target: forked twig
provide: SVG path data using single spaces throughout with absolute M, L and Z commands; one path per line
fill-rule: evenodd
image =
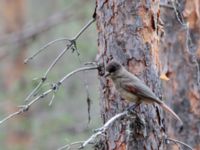
M 51 41 L 38 50 L 38 51 L 31 56 L 24 60 L 25 65 L 26 64 L 31 60 L 35 58 L 36 56 L 42 52 L 51 45 L 60 41 L 69 41 L 69 39 L 65 38 L 62 38 L 58 39 Z
M 86 70 L 93 70 L 98 69 L 98 66 L 89 66 L 87 67 L 82 67 L 75 70 L 69 73 L 62 78 L 55 84 L 51 88 L 44 92 L 28 103 L 29 104 L 19 106 L 20 109 L 17 111 L 11 114 L 4 118 L 5 119 L 0 120 L 0 125 L 4 122 L 8 120 L 9 119 L 13 118 L 15 116 L 25 112 L 28 111 L 31 106 L 35 103 L 48 95 L 53 92 L 56 92 L 59 88 L 62 83 L 67 79 L 73 75 L 79 72 Z
M 70 42 L 63 50 L 54 60 L 50 65 L 45 73 L 41 79 L 41 81 L 39 83 L 30 93 L 25 99 L 25 101 L 28 101 L 36 92 L 42 85 L 47 79 L 47 77 L 49 73 L 57 63 L 68 50 L 74 47 L 76 48 L 76 41 L 84 32 L 95 20 L 94 18 L 92 19 L 84 26 L 83 27 L 75 36 L 74 38 L 70 39 L 67 38 L 63 38 L 52 41 L 48 43 L 40 49 L 39 50 L 39 51 L 34 54 L 30 57 L 25 60 L 25 63 L 27 63 L 27 62 L 35 57 L 45 49 L 51 45 L 59 41 L 65 40 Z
M 27 101 L 35 94 L 38 89 L 40 89 L 40 88 L 46 80 L 47 78 L 48 73 L 50 72 L 55 65 L 60 59 L 67 51 L 72 45 L 71 43 L 70 45 L 65 48 L 56 58 L 51 64 L 48 68 L 43 77 L 42 77 L 40 82 L 39 83 L 34 89 L 25 99 L 25 101 Z
M 83 149 L 84 148 L 89 144 L 93 142 L 98 136 L 103 135 L 103 133 L 105 133 L 107 129 L 108 129 L 111 124 L 112 124 L 118 119 L 128 114 L 128 111 L 124 111 L 124 112 L 117 114 L 108 120 L 101 128 L 97 129 L 97 132 L 95 133 L 91 136 L 85 141 L 83 143 L 79 149 Z
M 81 35 L 82 35 L 85 30 L 94 22 L 95 22 L 95 21 L 94 17 L 93 19 L 89 20 L 87 24 L 84 26 L 82 28 L 75 36 L 75 37 L 71 39 L 69 38 L 62 38 L 56 39 L 52 41 L 50 41 L 50 42 L 46 44 L 35 53 L 31 56 L 26 59 L 25 59 L 24 63 L 28 63 L 29 61 L 33 59 L 39 54 L 45 50 L 47 48 L 53 44 L 61 41 L 66 41 L 72 43 L 77 40 L 80 36 Z
M 34 95 L 38 90 L 38 88 L 39 90 L 42 85 L 44 81 L 42 80 L 40 80 L 40 81 L 36 87 L 30 92 L 32 93 L 28 93 L 30 94 L 25 98 L 25 101 L 28 101 L 32 95 Z
M 35 98 L 35 99 L 28 103 L 29 104 L 19 106 L 20 109 L 17 111 L 9 115 L 0 121 L 0 125 L 4 122 L 8 120 L 9 119 L 13 118 L 15 116 L 25 112 L 28 111 L 28 110 L 32 104 L 33 104 L 39 100 L 39 99 L 43 98 L 48 95 L 48 94 L 52 92 L 52 89 L 50 89 L 46 91 L 39 96 Z

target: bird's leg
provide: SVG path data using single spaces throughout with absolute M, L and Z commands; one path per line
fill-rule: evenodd
M 136 103 L 134 104 L 133 104 L 126 109 L 127 111 L 131 113 L 135 113 L 135 109 L 140 105 L 140 103 Z

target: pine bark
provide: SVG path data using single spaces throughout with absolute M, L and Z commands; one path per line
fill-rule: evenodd
M 200 0 L 183 0 L 181 1 L 177 1 L 177 9 L 178 15 L 174 12 L 173 8 L 161 8 L 161 14 L 164 25 L 165 35 L 161 41 L 160 48 L 160 55 L 163 59 L 162 64 L 165 73 L 169 79 L 169 81 L 163 83 L 163 90 L 168 101 L 167 102 L 178 114 L 184 122 L 184 127 L 181 133 L 178 133 L 175 123 L 169 120 L 168 126 L 168 132 L 170 136 L 177 139 L 189 144 L 196 150 L 200 150 L 200 89 L 199 81 L 200 75 L 198 70 L 200 63 L 200 35 Z M 177 149 L 176 144 L 170 149 Z M 188 24 L 188 27 L 184 26 L 181 22 Z
M 126 67 L 129 71 L 137 76 L 147 84 L 153 91 L 156 95 L 162 99 L 161 83 L 159 78 L 161 66 L 158 50 L 159 52 L 159 39 L 162 32 L 159 23 L 160 17 L 159 0 L 118 0 L 120 1 L 112 0 L 97 0 L 96 3 L 97 6 L 96 11 L 98 38 L 98 59 L 99 63 L 103 63 L 105 65 L 113 59 L 116 60 Z M 108 131 L 105 138 L 101 142 L 105 144 L 98 149 L 119 150 L 157 150 L 157 149 L 161 150 L 166 148 L 165 143 L 165 137 L 166 135 L 164 117 L 161 109 L 156 104 L 152 105 L 146 105 L 142 104 L 137 110 L 138 114 L 136 119 L 122 120 L 117 121 Z M 101 116 L 104 123 L 110 118 L 116 114 L 121 112 L 127 108 L 129 104 L 125 101 L 121 99 L 119 94 L 115 90 L 111 81 L 103 77 L 100 77 L 100 84 L 101 98 L 100 102 L 101 108 Z M 128 128 L 129 132 L 125 132 Z

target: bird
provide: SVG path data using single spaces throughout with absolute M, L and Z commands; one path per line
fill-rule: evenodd
M 140 105 L 141 103 L 150 104 L 156 103 L 161 106 L 164 110 L 172 114 L 176 119 L 180 121 L 181 125 L 183 125 L 183 123 L 179 116 L 168 106 L 156 96 L 148 86 L 141 80 L 133 74 L 126 70 L 124 66 L 123 66 L 118 62 L 114 60 L 109 63 L 106 66 L 105 71 L 106 69 L 105 75 L 106 79 L 107 77 L 109 78 L 113 81 L 115 88 L 119 93 L 122 98 L 130 102 L 134 102 L 137 104 L 135 105 Z

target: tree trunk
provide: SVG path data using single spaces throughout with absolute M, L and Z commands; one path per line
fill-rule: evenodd
M 25 69 L 24 61 L 26 50 L 26 45 L 24 41 L 20 41 L 16 44 L 18 45 L 12 45 L 14 48 L 14 50 L 12 54 L 9 58 L 6 59 L 9 60 L 5 63 L 6 65 L 3 70 L 4 82 L 5 87 L 8 91 L 12 89 L 13 89 L 13 85 L 20 81 Z M 14 32 L 18 32 L 23 29 L 25 20 L 25 6 L 26 0 L 3 0 L 0 2 L 1 4 L 1 14 L 3 18 L 4 26 L 5 26 L 4 29 L 6 34 L 10 34 Z
M 180 1 L 179 6 L 177 9 L 183 16 L 184 21 L 189 23 L 188 29 L 183 25 L 181 23 L 181 15 L 179 15 L 179 20 L 174 12 L 173 8 L 162 8 L 161 12 L 162 19 L 165 25 L 165 34 L 164 38 L 161 43 L 160 50 L 161 58 L 163 58 L 162 65 L 164 66 L 166 74 L 170 80 L 163 84 L 164 90 L 169 104 L 173 106 L 172 108 L 177 112 L 184 122 L 184 127 L 182 132 L 177 134 L 175 131 L 175 124 L 170 122 L 169 126 L 168 131 L 171 137 L 176 137 L 180 140 L 191 145 L 195 150 L 200 150 L 200 120 L 199 122 L 200 114 L 200 84 L 198 87 L 200 75 L 197 69 L 199 66 L 196 65 L 200 63 L 200 12 L 200 0 L 183 0 L 185 1 Z M 173 146 L 175 147 L 170 149 L 175 149 L 176 145 Z
M 8 98 L 8 102 L 9 101 L 16 98 L 11 94 L 14 88 L 16 88 L 16 83 L 19 83 L 22 79 L 25 69 L 24 61 L 26 50 L 26 45 L 24 41 L 19 41 L 16 45 L 12 45 L 14 48 L 12 53 L 9 53 L 9 55 L 5 61 L 5 66 L 1 71 L 0 73 L 3 74 L 4 86 L 3 90 L 5 90 L 5 93 L 9 94 Z M 2 0 L 0 1 L 1 13 L 4 24 L 4 29 L 6 34 L 11 34 L 14 32 L 19 32 L 23 29 L 25 20 L 25 16 L 26 0 Z M 11 120 L 11 124 L 8 125 L 8 128 L 7 135 L 4 147 L 9 150 L 12 149 L 16 148 L 21 149 L 28 149 L 28 148 L 32 142 L 32 138 L 29 130 L 22 128 L 20 129 L 15 127 L 22 126 L 24 126 L 24 122 L 25 118 L 24 117 L 20 117 L 15 120 Z M 14 112 L 12 111 L 16 111 L 16 106 L 15 102 L 7 103 L 8 107 L 4 108 L 6 112 L 5 114 L 10 114 Z M 26 120 L 27 120 L 29 114 L 25 114 Z M 9 51 L 9 47 L 7 50 Z
M 161 66 L 158 52 L 160 33 L 161 35 L 161 29 L 159 23 L 160 12 L 159 5 L 159 0 L 145 0 L 147 1 L 139 0 L 97 0 L 97 7 L 96 12 L 98 36 L 98 61 L 105 65 L 113 59 L 116 60 L 126 67 L 129 71 L 137 76 L 147 84 L 153 91 L 156 95 L 162 99 L 160 79 L 159 80 Z M 133 150 L 161 150 L 166 148 L 165 143 L 165 125 L 162 110 L 156 104 L 152 105 L 147 105 L 141 104 L 137 110 L 138 113 L 136 119 L 122 120 L 117 121 L 107 132 L 106 136 L 103 140 L 104 146 L 100 149 L 119 150 L 126 150 L 124 149 Z M 100 77 L 101 89 L 101 115 L 104 123 L 111 117 L 127 108 L 127 102 L 121 99 L 119 94 L 115 90 L 111 81 L 104 78 L 105 77 Z M 128 128 L 129 132 L 125 132 Z

